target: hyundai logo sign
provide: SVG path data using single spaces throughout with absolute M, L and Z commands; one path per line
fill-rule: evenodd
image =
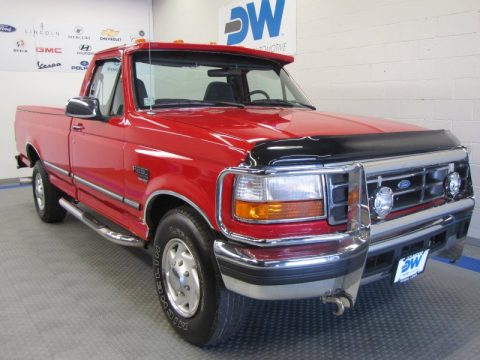
M 244 0 L 242 1 L 236 1 L 227 6 L 220 8 L 219 15 L 219 42 L 229 45 L 240 45 L 259 49 L 269 51 L 292 54 L 295 52 L 296 42 L 296 4 L 295 0 Z

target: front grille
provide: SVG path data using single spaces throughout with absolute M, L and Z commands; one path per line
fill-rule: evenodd
M 444 180 L 447 174 L 454 169 L 459 173 L 462 178 L 462 192 L 466 186 L 469 175 L 469 167 L 467 162 L 460 162 L 453 165 L 443 164 L 405 170 L 391 171 L 384 174 L 372 176 L 367 175 L 367 187 L 372 219 L 372 223 L 378 222 L 372 209 L 373 195 L 376 189 L 382 186 L 386 186 L 392 189 L 394 196 L 394 206 L 392 211 L 397 211 L 406 209 L 438 199 L 444 198 L 445 194 L 444 189 Z M 343 174 L 337 175 L 332 175 L 327 178 L 329 211 L 329 223 L 334 225 L 346 223 L 347 219 L 348 183 L 348 175 Z M 404 179 L 410 182 L 409 186 L 404 189 L 400 189 L 400 184 Z

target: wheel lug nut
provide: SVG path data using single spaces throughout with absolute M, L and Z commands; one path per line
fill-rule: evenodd
M 191 288 L 187 285 L 184 286 L 185 290 L 189 291 L 190 289 Z
M 183 265 L 183 261 L 181 259 L 178 263 L 178 266 L 182 266 Z
M 189 276 L 189 272 L 187 271 L 185 271 L 183 275 L 185 276 L 183 277 L 188 277 Z

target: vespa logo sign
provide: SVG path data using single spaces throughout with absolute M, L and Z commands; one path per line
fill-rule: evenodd
M 248 0 L 246 1 L 237 1 L 229 6 L 223 7 L 219 10 L 219 43 L 223 43 L 229 45 L 240 45 L 269 51 L 292 54 L 296 51 L 296 5 L 295 0 Z

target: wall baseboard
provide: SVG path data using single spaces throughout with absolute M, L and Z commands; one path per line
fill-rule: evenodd
M 479 246 L 480 248 L 480 239 L 478 238 L 468 236 L 466 240 L 466 244 L 475 246 Z
M 20 184 L 20 178 L 8 178 L 4 179 L 0 179 L 0 185 L 15 185 Z

